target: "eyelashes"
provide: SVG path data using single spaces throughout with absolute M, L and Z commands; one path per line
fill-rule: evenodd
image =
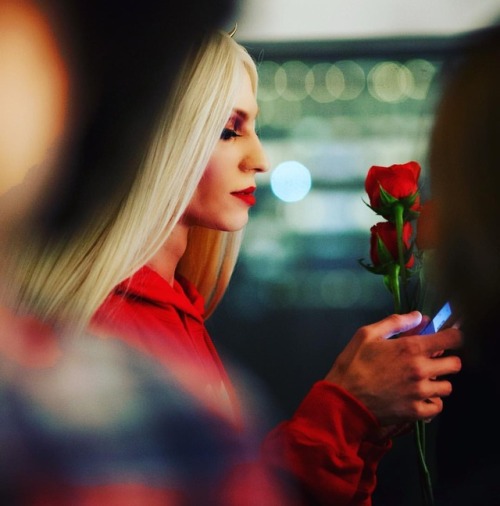
M 235 130 L 228 128 L 224 128 L 221 133 L 220 138 L 222 140 L 229 140 L 233 138 L 240 137 L 242 136 L 235 131 Z
M 222 140 L 228 140 L 233 139 L 237 137 L 241 137 L 241 134 L 238 132 L 241 132 L 243 124 L 242 119 L 237 113 L 234 113 L 226 124 L 225 128 L 222 131 L 220 138 Z

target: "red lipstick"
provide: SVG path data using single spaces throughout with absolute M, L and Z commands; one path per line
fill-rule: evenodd
M 244 201 L 247 205 L 251 206 L 255 205 L 256 201 L 256 198 L 254 194 L 253 194 L 257 188 L 252 186 L 245 189 L 233 192 L 231 194 L 236 197 Z

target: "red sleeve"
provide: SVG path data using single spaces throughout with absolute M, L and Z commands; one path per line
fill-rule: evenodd
M 379 461 L 391 446 L 390 439 L 380 444 L 371 438 L 379 424 L 373 415 L 353 397 L 340 387 L 326 381 L 319 381 L 314 386 L 298 408 L 291 419 L 280 424 L 268 435 L 263 444 L 263 453 L 266 463 L 281 474 L 291 477 L 297 484 L 304 499 L 304 504 L 344 506 L 353 504 L 366 506 L 371 504 L 371 496 L 376 484 L 376 472 Z

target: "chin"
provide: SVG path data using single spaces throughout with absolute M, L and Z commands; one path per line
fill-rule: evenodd
M 234 210 L 230 212 L 221 213 L 217 216 L 213 216 L 202 220 L 197 220 L 194 224 L 198 226 L 220 231 L 229 232 L 236 232 L 242 230 L 247 224 L 249 220 L 249 215 L 248 211 L 242 212 L 240 211 L 235 213 Z
M 236 225 L 232 231 L 236 232 L 242 230 L 248 223 L 249 219 L 248 215 L 246 215 L 245 219 L 240 222 Z
M 219 230 L 227 232 L 236 232 L 240 231 L 245 228 L 246 224 L 246 223 L 239 226 L 235 226 L 219 228 Z
M 218 229 L 223 231 L 230 232 L 237 232 L 241 230 L 247 225 L 248 221 L 248 216 L 243 220 L 233 221 L 232 223 L 228 223 L 222 224 L 221 225 Z

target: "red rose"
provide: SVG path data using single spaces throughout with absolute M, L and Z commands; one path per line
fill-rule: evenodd
M 370 256 L 374 267 L 382 265 L 389 262 L 398 262 L 397 232 L 396 227 L 392 222 L 380 222 L 371 227 L 370 248 Z M 404 222 L 402 235 L 406 253 L 409 253 L 410 243 L 412 232 L 412 226 L 410 222 Z M 412 253 L 406 263 L 406 268 L 411 268 L 414 264 L 414 257 Z M 385 248 L 380 249 L 379 239 Z
M 387 220 L 391 217 L 387 200 L 381 194 L 381 188 L 394 199 L 398 201 L 402 201 L 409 210 L 418 212 L 420 208 L 420 203 L 418 181 L 420 175 L 421 169 L 420 165 L 416 161 L 411 161 L 404 164 L 395 164 L 388 167 L 372 166 L 368 172 L 365 181 L 365 188 L 370 200 L 370 206 L 379 214 L 383 215 Z

